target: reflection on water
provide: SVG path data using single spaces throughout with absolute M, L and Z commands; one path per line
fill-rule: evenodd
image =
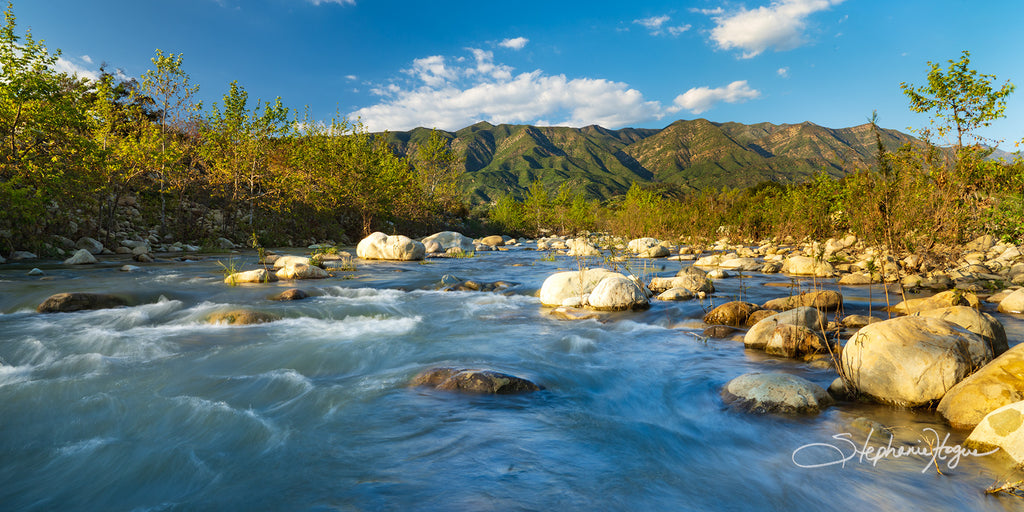
M 958 445 L 967 433 L 950 431 L 937 414 L 863 404 L 840 404 L 815 417 L 752 416 L 724 406 L 718 392 L 729 379 L 754 369 L 792 372 L 827 387 L 835 373 L 747 351 L 736 341 L 702 339 L 700 318 L 711 305 L 741 297 L 757 303 L 790 293 L 790 286 L 808 286 L 778 275 L 719 280 L 713 301 L 653 304 L 647 311 L 573 323 L 548 318 L 532 294 L 551 272 L 575 267 L 574 260 L 541 261 L 535 252 L 516 249 L 424 264 L 365 262 L 354 272 L 323 281 L 225 287 L 214 261 L 157 264 L 135 273 L 118 272 L 119 261 L 88 268 L 42 267 L 51 279 L 28 278 L 20 266 L 0 266 L 0 508 L 14 510 L 426 509 L 465 510 L 519 509 L 672 510 L 818 509 L 822 503 L 840 503 L 851 509 L 1008 510 L 1021 502 L 982 493 L 1006 468 L 995 458 L 965 458 L 938 476 L 923 457 L 897 457 L 810 469 L 793 464 L 793 452 L 810 443 L 834 443 L 837 433 L 880 446 L 888 443 L 888 431 L 871 433 L 873 426 L 891 427 L 896 447 L 931 443 L 929 427 Z M 493 368 L 542 383 L 546 390 L 526 396 L 466 396 L 406 386 L 414 374 L 437 365 Z M 103 291 L 129 296 L 133 307 L 41 316 L 32 309 L 50 294 L 64 291 Z M 210 313 L 244 306 L 278 314 L 283 320 L 252 326 L 209 325 L 203 321 Z M 468 279 L 518 282 L 510 294 L 433 291 L 445 273 Z M 884 305 L 880 290 L 844 288 L 847 315 Z M 266 298 L 296 284 L 314 295 L 300 302 L 275 302 Z M 999 314 L 1013 345 L 1024 336 L 1024 321 Z M 666 262 L 647 268 L 648 274 L 673 275 L 680 263 Z M 253 268 L 254 256 L 242 255 L 236 262 Z

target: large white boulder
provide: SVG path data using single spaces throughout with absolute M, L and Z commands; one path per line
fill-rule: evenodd
M 379 232 L 375 232 L 359 242 L 357 246 L 357 256 L 364 259 L 396 260 L 403 261 L 422 260 L 425 255 L 425 248 L 423 243 L 415 241 L 403 235 L 389 235 Z M 472 240 L 470 240 L 470 250 L 472 250 Z
M 87 264 L 92 264 L 98 261 L 88 249 L 83 248 L 74 253 L 74 255 L 65 260 L 64 264 L 74 265 Z
M 1024 313 L 1024 287 L 1011 293 L 1000 301 L 997 308 L 999 312 L 1006 313 Z
M 794 275 L 802 275 L 820 277 L 833 277 L 836 273 L 832 265 L 827 262 L 804 256 L 793 256 L 784 261 L 782 272 Z
M 762 413 L 809 414 L 816 414 L 835 402 L 825 389 L 801 377 L 782 373 L 755 373 L 741 375 L 728 382 L 721 393 L 726 402 L 751 412 Z
M 423 244 L 427 244 L 431 242 L 437 243 L 441 248 L 440 252 L 447 252 L 453 248 L 457 248 L 466 253 L 474 252 L 475 246 L 473 239 L 454 231 L 443 231 L 429 236 L 423 239 Z
M 568 240 L 567 245 L 569 248 L 568 256 L 573 257 L 598 257 L 602 255 L 601 250 L 594 244 L 585 238 L 577 238 Z
M 581 297 L 592 292 L 602 279 L 614 273 L 604 268 L 597 268 L 593 269 L 584 269 L 580 271 L 568 271 L 556 273 L 546 278 L 538 294 L 542 304 L 546 306 L 561 306 L 568 299 Z
M 630 253 L 639 254 L 649 250 L 649 249 L 659 246 L 660 241 L 654 238 L 646 237 L 642 238 L 634 239 L 628 242 L 627 247 Z
M 590 293 L 588 302 L 590 307 L 600 310 L 606 310 L 619 311 L 645 308 L 649 306 L 649 301 L 645 293 L 637 282 L 621 274 L 611 273 L 600 281 Z
M 954 428 L 971 429 L 978 425 L 985 415 L 998 408 L 1024 399 L 1024 344 L 1018 344 L 951 388 L 940 401 L 937 410 Z
M 858 391 L 883 403 L 907 407 L 916 407 L 930 404 L 941 399 L 952 387 L 978 368 L 992 360 L 993 354 L 990 344 L 980 336 L 946 320 L 919 316 L 907 316 L 874 323 L 860 329 L 846 344 L 840 358 L 843 371 L 850 385 Z
M 965 442 L 966 447 L 985 452 L 998 449 L 1008 456 L 1018 465 L 1024 464 L 1024 401 L 1018 401 L 999 408 L 987 414 L 971 433 Z

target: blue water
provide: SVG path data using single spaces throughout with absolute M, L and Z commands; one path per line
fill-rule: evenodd
M 577 322 L 554 321 L 531 295 L 552 272 L 577 268 L 574 259 L 542 260 L 543 253 L 520 249 L 476 254 L 475 258 L 429 260 L 429 264 L 357 262 L 359 269 L 325 280 L 230 287 L 222 283 L 216 255 L 202 261 L 153 264 L 140 272 L 118 272 L 118 259 L 87 267 L 37 264 L 47 276 L 27 277 L 25 264 L 0 267 L 0 510 L 526 510 L 808 510 L 839 502 L 847 509 L 1015 510 L 1024 504 L 1019 498 L 988 496 L 983 491 L 1008 469 L 997 457 L 969 458 L 937 475 L 925 458 L 895 458 L 810 469 L 794 465 L 792 452 L 809 443 L 834 443 L 832 436 L 846 432 L 861 441 L 869 434 L 854 427 L 854 418 L 865 417 L 897 429 L 897 443 L 921 445 L 929 427 L 959 444 L 967 433 L 951 431 L 935 413 L 863 404 L 841 404 L 812 417 L 757 416 L 736 411 L 723 404 L 719 390 L 733 377 L 754 370 L 791 372 L 827 387 L 836 373 L 746 350 L 735 340 L 703 340 L 701 318 L 712 302 L 653 303 L 651 310 Z M 516 396 L 463 395 L 407 386 L 414 374 L 435 366 L 487 368 L 523 376 L 546 387 L 542 392 Z M 130 296 L 133 306 L 112 310 L 40 315 L 33 308 L 49 295 L 64 291 L 104 291 Z M 719 280 L 714 304 L 740 297 L 758 303 L 790 293 L 787 276 L 756 276 Z M 283 320 L 254 326 L 209 325 L 202 321 L 210 312 L 243 306 L 279 314 Z M 508 294 L 432 290 L 444 274 L 487 281 L 503 280 L 518 283 Z M 867 312 L 868 289 L 845 288 L 848 313 Z M 297 302 L 269 302 L 268 296 L 295 285 L 315 295 Z M 637 274 L 673 275 L 681 263 L 662 262 L 632 267 Z M 1014 345 L 1024 336 L 1024 321 L 999 314 Z M 253 254 L 232 257 L 244 269 L 257 268 Z M 881 291 L 872 292 L 876 311 Z M 871 444 L 888 441 L 875 433 Z

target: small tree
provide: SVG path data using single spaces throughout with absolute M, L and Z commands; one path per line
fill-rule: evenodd
M 955 150 L 959 157 L 966 136 L 971 136 L 980 141 L 984 139 L 971 132 L 979 128 L 989 126 L 991 122 L 1004 116 L 1006 98 L 1016 87 L 1008 81 L 997 90 L 992 87 L 996 75 L 981 74 L 970 68 L 970 53 L 965 49 L 958 61 L 949 60 L 949 68 L 944 72 L 937 63 L 929 62 L 930 70 L 927 75 L 928 85 L 916 87 L 905 82 L 901 83 L 901 89 L 909 97 L 912 111 L 922 113 L 932 113 L 933 117 L 930 122 L 934 127 L 939 138 L 953 132 L 956 137 Z

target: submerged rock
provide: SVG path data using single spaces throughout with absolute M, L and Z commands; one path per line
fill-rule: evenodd
M 309 297 L 308 293 L 301 289 L 296 288 L 292 288 L 275 295 L 269 297 L 270 300 L 283 301 L 301 300 Z
M 215 312 L 207 316 L 206 321 L 212 324 L 224 323 L 234 325 L 248 325 L 272 322 L 281 319 L 281 317 L 271 313 L 260 311 L 245 309 L 238 309 L 234 310 Z
M 52 295 L 37 307 L 37 312 L 42 313 L 69 312 L 84 310 L 109 309 L 127 305 L 127 301 L 120 297 L 110 294 L 79 292 L 61 293 Z
M 440 390 L 482 394 L 514 394 L 538 391 L 543 388 L 528 380 L 492 370 L 462 369 L 447 367 L 429 369 L 414 377 L 411 386 L 428 386 Z
M 835 402 L 824 388 L 800 377 L 782 373 L 760 373 L 756 372 L 742 375 L 731 380 L 722 390 L 722 395 L 725 402 L 750 412 L 759 413 L 807 414 L 816 414 Z

